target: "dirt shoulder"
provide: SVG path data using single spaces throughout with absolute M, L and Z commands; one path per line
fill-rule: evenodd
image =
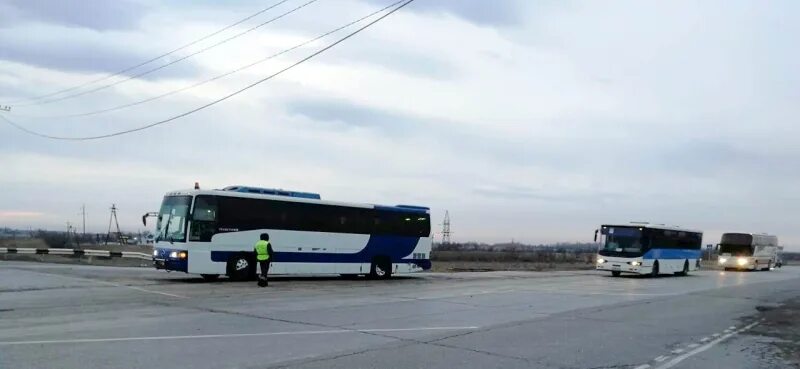
M 796 297 L 778 306 L 758 306 L 759 316 L 764 319 L 761 323 L 748 332 L 748 334 L 761 336 L 771 338 L 770 343 L 776 350 L 777 354 L 781 356 L 790 365 L 800 368 L 800 297 Z

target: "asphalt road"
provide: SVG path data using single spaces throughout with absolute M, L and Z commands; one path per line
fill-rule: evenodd
M 613 278 L 597 271 L 424 274 L 384 281 L 346 280 L 335 278 L 287 278 L 274 280 L 269 288 L 259 289 L 254 282 L 205 282 L 185 275 L 138 268 L 123 268 L 0 261 L 0 368 L 344 368 L 716 368 L 771 368 L 794 367 L 779 355 L 770 338 L 754 335 L 762 318 L 760 311 L 800 296 L 800 267 L 789 267 L 770 272 L 730 272 L 702 271 L 686 277 L 638 278 Z

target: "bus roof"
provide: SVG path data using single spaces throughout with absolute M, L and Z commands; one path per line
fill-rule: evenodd
M 243 192 L 234 191 L 222 189 L 202 190 L 189 189 L 185 190 L 170 191 L 164 196 L 185 196 L 208 195 L 243 198 L 266 199 L 281 201 L 309 203 L 370 209 L 380 209 L 418 213 L 429 213 L 429 207 L 406 205 L 383 205 L 359 203 L 351 203 L 335 201 L 323 200 L 311 197 L 306 197 L 268 194 Z
M 739 232 L 724 232 L 723 235 L 728 234 L 738 234 L 756 236 L 776 237 L 778 237 L 776 235 L 765 233 L 759 233 Z
M 643 228 L 678 231 L 698 233 L 702 234 L 702 231 L 693 229 L 685 228 L 678 226 L 672 226 L 663 224 L 659 224 L 643 223 L 633 222 L 635 223 L 621 224 L 605 224 L 601 227 L 621 227 L 636 228 L 634 227 Z

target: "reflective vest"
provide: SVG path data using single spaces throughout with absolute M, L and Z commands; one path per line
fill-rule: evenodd
M 269 260 L 270 256 L 268 253 L 269 245 L 269 241 L 260 240 L 255 243 L 256 259 L 259 261 L 265 261 Z

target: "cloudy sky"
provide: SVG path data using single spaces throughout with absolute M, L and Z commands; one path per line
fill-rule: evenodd
M 600 223 L 644 221 L 682 225 L 705 230 L 705 243 L 716 243 L 721 232 L 729 230 L 771 232 L 800 251 L 800 151 L 799 138 L 800 94 L 800 3 L 789 1 L 548 1 L 418 0 L 382 22 L 311 61 L 216 106 L 153 129 L 98 141 L 64 142 L 30 136 L 0 121 L 0 226 L 64 228 L 66 220 L 78 224 L 81 204 L 86 203 L 89 231 L 106 231 L 110 203 L 119 206 L 121 226 L 132 231 L 140 229 L 139 215 L 157 209 L 164 192 L 200 184 L 207 189 L 242 184 L 320 192 L 325 199 L 388 204 L 408 203 L 431 206 L 437 224 L 449 209 L 455 240 L 547 242 L 591 240 L 593 229 Z M 278 2 L 222 1 L 91 0 L 67 3 L 53 0 L 6 0 L 0 3 L 0 105 L 12 105 L 12 112 L 2 115 L 27 128 L 52 135 L 87 136 L 138 127 L 193 109 L 277 71 L 344 35 L 339 33 L 230 76 L 187 91 L 114 112 L 83 117 L 62 117 L 136 102 L 205 80 L 294 46 L 387 5 L 393 0 L 320 0 L 248 34 L 153 73 L 71 99 L 25 107 L 25 100 L 97 79 L 181 46 Z M 152 68 L 181 58 L 304 4 L 309 0 L 290 0 L 230 30 L 146 66 Z

